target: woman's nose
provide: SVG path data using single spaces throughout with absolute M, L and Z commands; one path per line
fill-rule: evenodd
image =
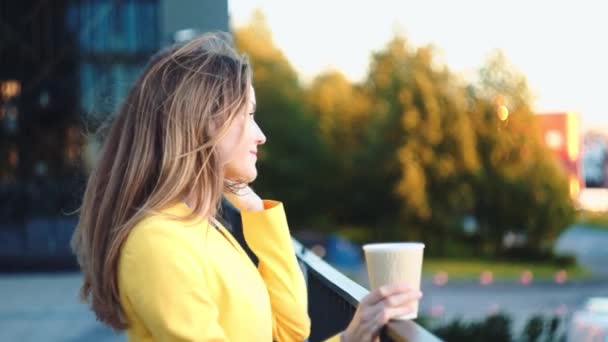
M 256 122 L 257 136 L 255 141 L 257 145 L 261 145 L 265 143 L 267 139 L 265 135 L 257 124 Z

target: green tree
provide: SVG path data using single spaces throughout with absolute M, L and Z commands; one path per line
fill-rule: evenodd
M 360 85 L 354 85 L 339 72 L 332 71 L 321 74 L 315 78 L 307 91 L 307 100 L 310 113 L 316 118 L 323 141 L 332 157 L 328 162 L 326 170 L 330 171 L 325 176 L 327 189 L 336 194 L 350 194 L 346 196 L 340 196 L 340 200 L 331 204 L 327 210 L 337 224 L 357 224 L 353 218 L 353 214 L 360 210 L 364 210 L 369 201 L 359 191 L 358 179 L 363 170 L 367 171 L 370 167 L 359 162 L 361 153 L 366 147 L 366 132 L 370 114 L 371 102 L 368 95 Z
M 307 100 L 312 114 L 316 117 L 323 140 L 332 153 L 344 153 L 351 155 L 363 147 L 363 136 L 370 113 L 371 105 L 368 95 L 360 86 L 352 84 L 344 75 L 337 71 L 332 71 L 321 74 L 314 79 L 307 93 Z M 341 158 L 345 162 L 349 162 L 348 158 Z
M 401 229 L 394 229 L 399 221 L 401 206 L 401 200 L 395 189 L 400 177 L 401 172 L 399 160 L 397 155 L 399 147 L 408 139 L 401 124 L 401 115 L 404 110 L 403 104 L 399 101 L 399 95 L 404 88 L 408 87 L 411 79 L 410 67 L 411 59 L 411 49 L 403 37 L 397 36 L 389 42 L 386 47 L 372 54 L 367 78 L 361 86 L 368 95 L 370 100 L 370 114 L 366 124 L 366 129 L 364 135 L 365 146 L 356 158 L 356 163 L 361 166 L 355 177 L 363 201 L 356 209 L 355 219 L 366 224 L 373 224 L 377 239 L 389 239 L 403 233 Z
M 473 92 L 474 109 L 472 113 L 476 127 L 479 154 L 482 166 L 476 176 L 474 186 L 476 195 L 475 214 L 479 222 L 479 238 L 484 252 L 494 255 L 501 254 L 503 237 L 508 232 L 523 233 L 526 237 L 526 247 L 533 254 L 548 249 L 555 238 L 573 219 L 573 208 L 568 191 L 568 184 L 563 173 L 559 169 L 549 150 L 540 141 L 535 116 L 530 107 L 531 98 L 525 77 L 509 65 L 502 53 L 495 53 L 480 70 L 480 80 Z
M 396 190 L 404 199 L 403 210 L 408 220 L 419 223 L 424 240 L 434 245 L 435 251 L 441 255 L 445 250 L 447 241 L 455 235 L 466 212 L 472 208 L 474 198 L 471 185 L 471 175 L 477 170 L 479 163 L 476 148 L 476 139 L 465 99 L 465 89 L 455 78 L 446 67 L 436 68 L 433 62 L 433 51 L 431 47 L 418 48 L 411 58 L 410 69 L 412 76 L 411 84 L 401 92 L 399 97 L 404 109 L 401 121 L 407 140 L 399 150 L 399 160 L 401 164 L 401 177 Z
M 373 165 L 375 170 L 366 170 L 373 176 L 372 183 L 384 207 L 390 209 L 383 214 L 400 221 L 399 228 L 391 232 L 393 238 L 421 239 L 433 245 L 433 252 L 442 253 L 453 229 L 458 228 L 465 212 L 472 207 L 474 198 L 470 184 L 472 175 L 479 165 L 476 150 L 475 134 L 470 119 L 464 88 L 445 66 L 436 66 L 432 47 L 410 48 L 404 38 L 397 36 L 387 44 L 386 48 L 373 55 L 366 86 L 373 104 L 368 130 L 368 147 L 364 156 L 367 161 L 364 165 Z

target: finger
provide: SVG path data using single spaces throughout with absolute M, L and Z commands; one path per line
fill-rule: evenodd
M 369 305 L 373 305 L 379 302 L 385 298 L 396 293 L 405 292 L 412 289 L 405 283 L 397 283 L 395 284 L 384 285 L 373 291 L 368 294 L 361 302 Z
M 422 297 L 422 292 L 415 290 L 410 290 L 412 291 L 407 291 L 403 293 L 398 293 L 385 298 L 380 302 L 386 307 L 393 307 L 402 306 L 418 300 Z
M 394 317 L 394 311 L 399 308 L 407 308 L 407 305 L 404 305 L 393 307 L 386 305 L 384 299 L 374 305 L 370 306 L 363 312 L 362 317 L 363 326 L 367 326 L 368 331 L 373 334 L 377 332 L 390 318 Z
M 398 293 L 382 300 L 373 305 L 367 307 L 363 310 L 362 315 L 363 320 L 367 322 L 371 325 L 371 329 L 374 331 L 394 317 L 406 314 L 412 311 L 415 306 L 417 300 L 421 297 L 422 293 L 420 291 L 408 289 L 405 293 Z
M 415 307 L 412 303 L 409 305 L 405 305 L 403 306 L 386 308 L 377 316 L 376 325 L 378 330 L 388 323 L 390 320 L 406 315 L 410 314 L 414 311 Z

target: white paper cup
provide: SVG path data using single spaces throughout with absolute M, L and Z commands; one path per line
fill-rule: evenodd
M 372 291 L 384 285 L 404 282 L 416 290 L 420 290 L 423 256 L 424 244 L 417 242 L 402 242 L 398 243 L 379 243 L 367 244 L 363 246 L 366 262 L 370 286 Z M 413 313 L 394 318 L 400 320 L 408 320 L 417 318 L 418 314 L 418 301 L 416 301 Z

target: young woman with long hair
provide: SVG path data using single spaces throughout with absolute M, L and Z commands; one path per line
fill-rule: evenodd
M 248 186 L 257 176 L 256 164 L 258 148 L 267 140 L 255 120 L 255 93 L 252 84 L 252 69 L 246 57 L 236 52 L 225 34 L 206 34 L 186 43 L 172 46 L 154 56 L 131 90 L 111 123 L 95 168 L 89 177 L 80 213 L 80 220 L 72 241 L 83 275 L 82 298 L 88 302 L 99 320 L 117 330 L 125 330 L 130 341 L 301 341 L 307 340 L 310 329 L 305 282 L 295 256 L 283 206 L 280 202 L 263 200 Z M 370 341 L 377 338 L 379 330 L 390 318 L 408 313 L 412 302 L 421 295 L 401 284 L 373 291 L 363 299 L 350 325 L 333 339 L 347 341 Z M 220 205 L 226 198 L 240 213 L 244 241 L 238 241 L 221 216 Z

